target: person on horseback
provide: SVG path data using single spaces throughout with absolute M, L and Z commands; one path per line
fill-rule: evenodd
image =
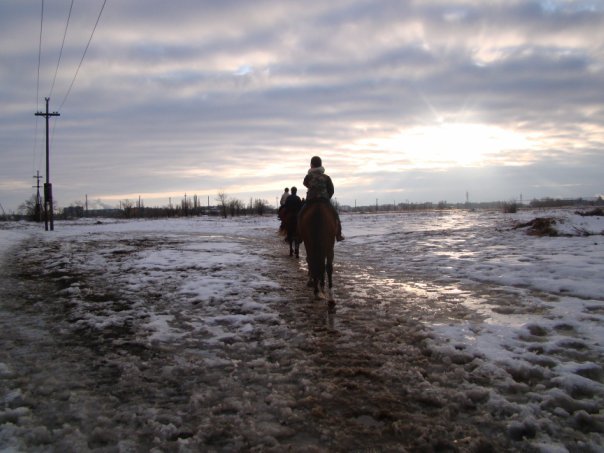
M 281 225 L 280 223 L 279 231 L 283 231 L 285 227 L 283 220 L 283 215 L 282 215 L 285 202 L 290 195 L 289 192 L 290 188 L 286 187 L 280 199 L 280 205 L 278 209 L 278 219 L 281 220 Z
M 285 241 L 290 242 L 293 240 L 296 233 L 295 229 L 296 225 L 296 221 L 298 213 L 303 205 L 303 202 L 297 194 L 297 189 L 294 185 L 291 189 L 291 193 L 286 200 L 281 209 L 281 217 L 283 220 L 284 229 L 286 230 L 286 236 Z M 293 226 L 288 219 L 293 219 Z
M 297 194 L 297 189 L 294 185 L 291 189 L 291 195 L 289 195 L 283 205 L 283 208 L 289 212 L 293 212 L 297 213 L 300 209 L 302 207 L 303 203 L 299 196 Z
M 290 189 L 286 187 L 287 188 L 285 188 L 280 200 L 280 206 L 283 206 L 290 195 L 289 192 Z
M 308 188 L 306 200 L 307 204 L 310 200 L 323 199 L 330 201 L 334 193 L 334 186 L 330 177 L 325 173 L 325 169 L 322 165 L 322 159 L 318 156 L 314 156 L 311 160 L 308 172 L 303 181 L 304 186 Z M 332 208 L 337 220 L 337 227 L 336 240 L 341 241 L 345 239 L 341 231 L 341 223 L 338 212 L 333 205 L 329 201 L 329 204 Z M 301 208 L 301 212 L 304 209 L 305 205 Z

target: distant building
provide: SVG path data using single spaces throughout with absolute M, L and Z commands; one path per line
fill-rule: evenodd
M 84 208 L 81 206 L 68 206 L 70 207 L 65 207 L 63 210 L 63 217 L 66 219 L 73 219 L 80 218 L 84 217 Z

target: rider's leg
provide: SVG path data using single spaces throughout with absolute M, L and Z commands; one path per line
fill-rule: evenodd
M 338 241 L 342 241 L 346 238 L 342 235 L 342 228 L 340 219 L 339 214 L 336 208 L 332 205 L 336 218 L 337 222 L 336 241 L 340 242 Z

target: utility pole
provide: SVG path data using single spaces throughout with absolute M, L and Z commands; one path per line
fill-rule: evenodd
M 42 221 L 41 220 L 41 215 L 42 211 L 41 207 L 40 186 L 40 179 L 42 179 L 42 175 L 41 177 L 38 170 L 37 175 L 32 177 L 37 180 L 36 182 L 36 186 L 32 186 L 37 189 L 36 196 L 36 202 L 34 210 L 34 217 L 36 222 Z
M 53 199 L 52 194 L 52 186 L 50 182 L 49 150 L 49 117 L 54 116 L 60 116 L 58 112 L 49 113 L 49 98 L 45 97 L 46 105 L 46 112 L 39 112 L 35 113 L 35 116 L 44 116 L 46 120 L 46 181 L 44 185 L 44 204 L 45 226 L 45 230 L 48 231 L 50 226 L 50 230 L 53 231 L 54 227 Z

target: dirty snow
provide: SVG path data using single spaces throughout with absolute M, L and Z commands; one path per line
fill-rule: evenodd
M 604 444 L 604 263 L 604 217 L 580 217 L 571 210 L 540 211 L 528 210 L 513 214 L 457 211 L 342 215 L 346 240 L 336 246 L 334 290 L 338 311 L 331 315 L 321 302 L 313 301 L 304 281 L 305 263 L 288 257 L 274 218 L 202 218 L 157 220 L 56 222 L 54 233 L 25 222 L 0 224 L 0 255 L 2 270 L 0 381 L 0 451 L 178 451 L 399 449 L 431 451 L 602 451 Z M 534 237 L 515 225 L 539 217 L 554 217 L 559 237 Z

